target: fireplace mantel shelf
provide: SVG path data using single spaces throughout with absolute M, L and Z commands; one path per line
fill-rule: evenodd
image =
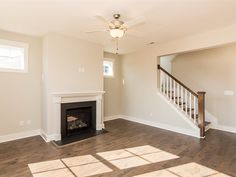
M 104 91 L 95 91 L 91 92 L 54 92 L 50 94 L 56 97 L 82 97 L 85 96 L 83 97 L 91 96 L 95 96 L 102 95 L 106 92 Z

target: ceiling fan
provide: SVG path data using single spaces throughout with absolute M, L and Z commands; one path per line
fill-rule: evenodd
M 139 17 L 136 18 L 130 21 L 124 22 L 121 20 L 120 19 L 121 15 L 119 14 L 114 14 L 113 17 L 114 19 L 110 21 L 105 18 L 102 16 L 96 16 L 96 18 L 106 24 L 108 28 L 106 29 L 99 30 L 93 31 L 87 31 L 86 33 L 106 32 L 109 32 L 111 37 L 115 38 L 119 38 L 123 37 L 126 32 L 127 32 L 131 35 L 137 36 L 141 36 L 144 35 L 140 32 L 135 31 L 131 30 L 130 29 L 130 28 L 144 23 L 145 22 L 145 18 L 143 16 Z

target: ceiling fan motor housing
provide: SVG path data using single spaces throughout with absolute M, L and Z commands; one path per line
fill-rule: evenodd
M 120 18 L 120 14 L 115 14 L 112 16 L 116 19 L 119 19 Z
M 114 19 L 115 20 L 112 20 L 109 24 L 109 28 L 112 29 L 118 29 L 125 30 L 126 32 L 126 28 L 123 26 L 124 22 L 120 20 L 119 21 L 120 15 L 121 14 L 115 14 L 113 15 Z

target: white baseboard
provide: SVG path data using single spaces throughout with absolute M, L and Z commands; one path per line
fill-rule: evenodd
M 206 110 L 205 111 L 205 117 L 206 121 L 210 122 L 211 124 L 210 123 L 210 128 L 215 127 L 218 125 L 218 118 L 217 118 L 209 112 Z
M 59 134 L 49 134 L 45 133 L 42 129 L 40 135 L 44 140 L 44 141 L 48 143 L 49 142 L 55 140 L 55 141 L 60 140 L 61 140 L 61 135 Z
M 193 130 L 181 128 L 174 126 L 166 124 L 164 124 L 152 121 L 139 118 L 131 117 L 129 116 L 121 115 L 120 118 L 130 121 L 139 123 L 147 125 L 158 128 L 167 130 L 183 134 L 195 137 L 200 138 L 200 130 L 193 129 Z
M 217 125 L 210 128 L 215 129 L 228 132 L 235 133 L 236 133 L 236 127 L 232 127 L 223 125 Z
M 117 119 L 121 118 L 121 115 L 115 115 L 111 116 L 108 116 L 104 117 L 104 121 L 108 121 Z
M 200 131 L 199 127 L 196 125 L 195 125 L 193 121 L 189 119 L 190 118 L 185 115 L 183 111 L 175 106 L 171 101 L 167 99 L 167 97 L 163 95 L 160 91 L 157 91 L 157 95 L 164 101 L 167 103 L 170 108 L 172 108 L 172 111 L 173 109 L 176 113 L 177 114 L 187 123 L 194 129 L 197 131 Z
M 175 132 L 191 136 L 199 138 L 200 133 L 197 131 L 196 130 L 192 131 L 188 129 L 185 129 L 166 124 L 164 124 L 139 118 L 131 117 L 132 116 L 118 115 L 113 115 L 115 116 L 110 116 L 105 118 L 105 121 L 119 119 L 119 118 L 134 122 L 135 122 L 159 128 Z M 16 140 L 29 137 L 40 135 L 45 141 L 45 142 L 49 142 L 53 140 L 60 140 L 60 135 L 56 134 L 47 134 L 43 131 L 38 129 L 36 130 L 26 131 L 12 134 L 4 135 L 0 136 L 0 143 Z M 236 133 L 236 127 L 233 127 L 221 125 L 218 125 L 211 128 L 215 129 L 233 133 Z
M 223 131 L 234 133 L 236 133 L 236 127 L 227 126 L 223 125 L 219 125 L 218 123 L 218 119 L 207 111 L 206 112 L 206 120 L 210 122 L 211 122 L 210 127 L 210 128 Z
M 0 143 L 11 141 L 24 138 L 35 136 L 40 135 L 40 131 L 41 132 L 38 128 L 37 130 L 33 130 L 21 132 L 10 134 L 0 136 Z

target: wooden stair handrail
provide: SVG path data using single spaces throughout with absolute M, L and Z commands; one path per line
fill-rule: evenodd
M 168 72 L 158 64 L 158 69 L 161 70 L 174 80 L 179 84 L 182 86 L 191 93 L 195 96 L 198 97 L 198 94 L 196 93 L 185 85 L 180 81 Z
M 198 122 L 198 126 L 200 129 L 200 136 L 201 138 L 205 138 L 205 96 L 206 92 L 198 92 L 196 93 L 189 88 L 176 78 L 168 72 L 158 64 L 158 69 L 162 71 L 177 83 L 187 90 L 188 91 L 193 95 L 196 96 L 193 98 L 197 98 L 198 102 L 198 118 L 197 124 Z M 191 115 L 191 109 L 190 111 L 190 117 Z M 187 112 L 187 109 L 186 110 Z

